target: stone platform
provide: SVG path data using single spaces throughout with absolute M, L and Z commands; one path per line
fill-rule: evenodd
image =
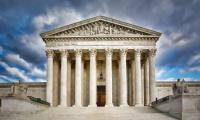
M 11 114 L 7 112 L 0 112 L 0 120 L 47 120 L 175 120 L 175 119 L 157 111 L 149 107 L 122 107 L 104 108 L 106 107 L 90 108 L 85 107 L 77 108 L 73 108 L 53 107 L 36 113 L 26 114 L 21 113 L 19 114 Z

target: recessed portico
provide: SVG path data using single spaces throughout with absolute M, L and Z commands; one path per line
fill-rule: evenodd
M 116 106 L 140 106 L 149 105 L 151 101 L 155 100 L 154 96 L 155 66 L 156 41 L 160 38 L 160 33 L 150 30 L 118 21 L 110 18 L 100 16 L 72 25 L 71 25 L 41 34 L 42 38 L 46 43 L 46 50 L 48 58 L 47 83 L 47 100 L 53 106 L 61 105 L 62 106 L 72 106 L 77 107 L 86 106 L 90 107 L 103 106 L 107 107 Z

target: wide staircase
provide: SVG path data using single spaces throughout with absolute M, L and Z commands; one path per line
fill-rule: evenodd
M 12 116 L 12 115 L 7 118 L 4 117 L 4 120 L 27 120 L 27 118 L 30 120 L 175 120 L 175 119 L 158 111 L 157 111 L 150 107 L 110 107 L 112 108 L 104 107 L 91 108 L 87 107 L 50 107 L 50 108 L 40 112 L 32 114 L 27 114 L 25 115 L 19 114 L 16 116 Z M 1 116 L 0 114 L 0 118 L 1 120 Z

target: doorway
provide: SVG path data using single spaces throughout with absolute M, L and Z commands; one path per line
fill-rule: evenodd
M 105 90 L 105 86 L 97 86 L 97 106 L 102 107 L 100 106 L 105 106 L 106 100 Z

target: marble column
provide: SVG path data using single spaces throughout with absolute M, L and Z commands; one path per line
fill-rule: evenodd
M 52 50 L 48 50 L 46 51 L 48 59 L 47 62 L 47 78 L 46 93 L 46 98 L 47 102 L 49 102 L 52 107 L 53 103 L 53 58 L 54 52 Z
M 120 59 L 121 73 L 120 86 L 121 84 L 120 91 L 120 106 L 128 106 L 127 101 L 127 74 L 126 63 L 126 59 L 127 49 L 120 49 Z
M 135 82 L 136 84 L 135 79 L 135 60 L 131 60 L 131 71 L 132 85 L 132 91 L 133 91 L 132 95 L 133 93 L 132 98 L 132 102 L 134 106 L 135 104 L 136 98 L 135 100 L 136 96 L 136 92 L 135 94 L 136 89 L 136 85 Z
M 142 103 L 142 86 L 141 71 L 141 53 L 140 49 L 136 49 L 135 52 L 135 73 L 136 71 L 135 78 L 136 76 L 135 80 L 136 79 L 135 83 L 136 81 L 136 93 L 135 91 L 136 95 L 136 101 L 135 106 L 143 106 Z
M 61 53 L 61 74 L 60 89 L 60 105 L 63 106 L 67 106 L 67 58 L 68 52 L 66 50 L 62 50 L 60 51 Z
M 149 93 L 150 105 L 151 103 L 151 102 L 155 101 L 155 91 L 156 93 L 155 88 L 155 61 L 156 49 L 151 49 L 149 52 L 149 86 L 150 88 Z
M 82 106 L 81 101 L 82 100 L 81 93 L 81 86 L 82 72 L 81 68 L 82 54 L 82 50 L 79 49 L 75 50 L 76 61 L 75 70 L 75 105 L 73 106 L 80 107 Z
M 144 56 L 146 57 L 145 60 L 146 58 L 145 63 L 145 64 L 144 68 L 145 66 L 144 71 L 145 77 L 144 75 L 145 79 L 144 81 L 145 85 L 145 103 L 144 101 L 145 105 L 149 105 L 149 62 L 148 55 Z
M 96 83 L 96 51 L 95 49 L 91 49 L 89 50 L 90 54 L 90 100 L 89 107 L 94 107 L 98 106 L 96 104 L 96 93 L 97 95 L 96 88 L 97 88 Z
M 106 54 L 106 107 L 111 107 L 113 106 L 112 97 L 112 51 L 113 53 L 112 49 L 107 49 L 105 50 Z

